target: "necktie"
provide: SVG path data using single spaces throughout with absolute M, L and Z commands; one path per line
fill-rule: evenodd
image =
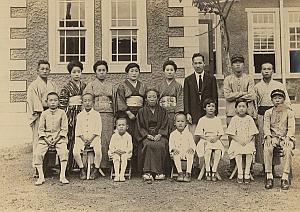
M 198 90 L 199 94 L 201 94 L 202 88 L 202 79 L 200 74 L 199 76 L 199 81 L 198 86 L 199 86 Z

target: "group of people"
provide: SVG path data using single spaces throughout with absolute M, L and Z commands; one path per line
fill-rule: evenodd
M 126 67 L 127 79 L 115 85 L 105 79 L 109 70 L 106 60 L 97 61 L 94 65 L 95 79 L 87 85 L 81 81 L 83 66 L 81 62 L 75 61 L 70 62 L 67 67 L 71 80 L 63 87 L 61 91 L 57 92 L 54 83 L 49 80 L 50 64 L 46 61 L 39 61 L 37 71 L 39 77 L 29 86 L 27 97 L 28 109 L 33 135 L 33 164 L 38 173 L 38 179 L 35 184 L 40 185 L 44 183 L 43 160 L 45 154 L 49 148 L 56 148 L 61 163 L 60 181 L 64 184 L 70 183 L 65 176 L 66 169 L 71 170 L 75 160 L 80 170 L 80 179 L 86 179 L 86 171 L 82 162 L 81 153 L 85 148 L 93 148 L 95 153 L 94 166 L 91 175 L 91 179 L 97 178 L 104 168 L 109 168 L 109 160 L 112 160 L 115 173 L 114 182 L 125 181 L 124 174 L 127 166 L 127 162 L 130 158 L 135 175 L 141 175 L 145 181 L 162 180 L 171 173 L 172 159 L 178 172 L 177 181 L 190 182 L 193 163 L 197 160 L 196 155 L 200 158 L 204 157 L 206 171 L 205 176 L 207 180 L 217 181 L 217 170 L 219 162 L 224 153 L 224 146 L 220 139 L 226 133 L 229 139 L 230 145 L 228 151 L 232 167 L 236 165 L 238 170 L 237 183 L 250 183 L 250 171 L 254 155 L 257 162 L 263 164 L 266 175 L 266 182 L 265 186 L 268 190 L 273 187 L 273 148 L 281 148 L 283 152 L 284 164 L 281 185 L 282 189 L 289 189 L 289 174 L 291 169 L 292 151 L 295 146 L 295 119 L 286 90 L 282 83 L 272 80 L 273 66 L 270 62 L 262 64 L 261 69 L 263 77 L 262 81 L 255 85 L 253 79 L 248 75 L 244 73 L 244 57 L 237 55 L 231 58 L 233 73 L 224 79 L 224 94 L 226 101 L 226 114 L 228 127 L 225 131 L 218 113 L 218 91 L 216 78 L 212 75 L 205 71 L 205 57 L 199 53 L 195 53 L 192 57 L 192 63 L 195 72 L 185 79 L 183 88 L 175 79 L 177 68 L 175 61 L 168 60 L 162 65 L 165 79 L 154 87 L 149 88 L 139 80 L 140 68 L 137 63 L 129 63 Z M 182 170 L 182 160 L 186 160 L 187 165 L 186 170 Z M 243 167 L 243 155 L 245 155 L 245 167 Z

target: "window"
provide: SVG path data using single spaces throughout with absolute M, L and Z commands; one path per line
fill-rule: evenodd
M 300 73 L 300 12 L 296 11 L 290 11 L 288 15 L 288 31 L 289 37 L 288 35 L 289 41 L 288 49 L 289 51 L 289 58 L 290 62 L 289 63 L 289 67 L 290 73 Z
M 66 64 L 73 60 L 78 60 L 84 63 L 84 67 L 91 67 L 94 60 L 94 46 L 94 17 L 94 2 L 85 0 L 56 0 L 54 1 L 49 1 L 49 47 L 49 60 L 52 66 L 52 72 L 57 73 L 66 73 Z M 89 68 L 84 68 L 87 70 L 92 70 Z M 86 15 L 91 14 L 93 15 Z
M 59 3 L 59 29 L 58 27 L 60 44 L 59 49 L 59 62 L 69 62 L 73 60 L 78 60 L 85 63 L 85 37 L 86 33 L 85 22 L 85 0 L 71 1 L 60 0 Z
M 112 6 L 111 10 L 112 10 L 111 24 L 112 52 L 111 51 L 112 57 L 112 61 L 137 61 L 137 13 L 136 0 L 113 0 L 111 6 Z
M 146 9 L 146 0 L 108 0 L 102 2 L 102 58 L 109 63 L 110 72 L 117 73 L 122 73 L 129 62 L 137 62 L 140 66 L 142 72 L 149 72 L 151 68 L 147 63 L 147 42 Z
M 266 62 L 269 62 L 273 64 L 275 73 L 279 73 L 281 69 L 280 62 L 280 52 L 279 27 L 278 22 L 279 18 L 278 13 L 276 9 L 272 9 L 265 11 L 260 11 L 259 9 L 255 9 L 255 11 L 248 12 L 248 33 L 249 55 L 249 62 L 250 72 L 255 74 L 259 74 L 261 70 L 261 65 Z

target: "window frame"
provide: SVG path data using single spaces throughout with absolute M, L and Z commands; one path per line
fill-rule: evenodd
M 110 30 L 121 29 L 121 27 L 116 28 L 111 25 L 112 14 L 111 7 L 111 0 L 106 0 L 101 2 L 101 9 L 102 15 L 101 13 L 102 31 L 102 59 L 107 61 L 109 68 L 109 73 L 124 73 L 125 68 L 130 61 L 112 61 L 112 34 Z M 134 61 L 139 64 L 141 72 L 151 72 L 151 65 L 147 64 L 148 57 L 147 44 L 147 17 L 146 4 L 146 0 L 136 0 L 137 16 L 137 26 L 132 28 L 137 30 L 137 61 Z M 128 29 L 129 27 L 123 28 Z
M 284 48 L 283 50 L 284 54 L 282 55 L 287 55 L 285 59 L 285 64 L 286 76 L 288 78 L 299 78 L 300 74 L 300 72 L 298 73 L 291 73 L 290 66 L 290 42 L 289 35 L 290 37 L 289 30 L 289 12 L 299 12 L 300 14 L 300 7 L 284 7 L 284 17 L 288 17 L 283 20 L 284 22 L 283 37 L 284 35 Z
M 60 57 L 60 38 L 59 31 L 60 33 L 59 26 L 59 11 L 59 6 L 60 0 L 55 0 L 55 4 L 53 1 L 48 1 L 48 37 L 48 41 L 49 61 L 51 65 L 51 73 L 66 73 L 67 71 L 66 65 L 67 67 L 68 62 L 60 62 L 59 55 Z M 85 0 L 85 28 L 84 26 L 85 32 L 85 62 L 82 62 L 84 66 L 84 73 L 93 73 L 92 67 L 94 62 L 94 0 Z M 78 30 L 78 27 L 74 27 L 73 26 L 74 30 Z M 70 31 L 72 28 L 70 26 Z
M 254 58 L 254 49 L 253 24 L 253 14 L 258 13 L 274 13 L 275 17 L 274 16 L 275 20 L 274 39 L 274 45 L 275 63 L 276 71 L 273 75 L 274 80 L 275 79 L 280 79 L 281 77 L 282 70 L 281 63 L 281 51 L 280 30 L 280 26 L 279 19 L 280 21 L 279 12 L 279 8 L 246 8 L 245 10 L 247 14 L 248 28 L 248 52 L 249 70 L 249 74 L 253 75 L 255 79 L 260 79 L 261 77 L 261 73 L 255 73 Z

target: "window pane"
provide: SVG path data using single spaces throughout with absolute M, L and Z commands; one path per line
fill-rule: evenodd
M 290 41 L 295 41 L 296 40 L 296 36 L 294 35 L 290 35 Z
M 112 8 L 111 7 L 112 12 L 111 16 L 112 14 L 112 19 L 117 19 L 116 12 L 116 2 L 113 1 L 111 4 Z
M 137 53 L 137 39 L 138 38 L 134 37 L 132 39 L 132 53 Z
M 82 2 L 80 4 L 80 19 L 83 20 L 85 19 L 85 4 L 86 3 Z
M 118 44 L 118 49 L 119 51 L 117 52 L 122 53 L 131 53 L 131 43 L 130 45 L 131 38 L 129 37 L 122 36 L 124 37 L 119 37 Z
M 118 19 L 130 19 L 130 0 L 126 0 L 128 1 L 119 1 L 118 4 Z
M 112 55 L 112 61 L 117 61 L 117 56 L 116 55 Z
M 131 61 L 131 56 L 129 55 L 119 55 L 118 57 L 118 61 Z
M 66 62 L 64 60 L 64 56 L 60 56 L 60 62 Z
M 126 36 L 131 35 L 131 31 L 133 30 L 118 30 L 118 35 L 121 36 L 125 35 Z
M 79 54 L 79 38 L 77 37 L 67 37 L 66 40 L 66 53 L 69 54 Z
M 60 54 L 64 54 L 65 52 L 65 39 L 66 38 L 62 37 L 60 39 Z
M 296 50 L 294 51 L 290 51 L 290 72 L 293 73 L 300 73 L 300 50 Z
M 276 72 L 275 69 L 276 71 L 275 64 L 275 54 L 273 53 L 271 54 L 254 54 L 254 59 L 255 73 L 261 73 L 261 65 L 266 62 L 269 62 L 273 64 L 274 66 L 274 72 Z
M 137 6 L 136 3 L 137 5 L 136 0 L 132 0 L 132 19 L 137 19 Z
M 118 20 L 118 26 L 122 27 L 123 26 L 130 26 L 131 20 L 129 19 L 127 20 Z
M 112 39 L 112 54 L 116 54 L 117 52 L 117 39 L 118 38 L 114 37 Z
M 85 62 L 85 56 L 81 56 L 80 59 L 81 62 Z
M 85 37 L 81 37 L 80 40 L 80 47 L 81 51 L 80 54 L 85 54 Z
M 74 3 L 68 2 L 67 4 L 66 15 L 67 19 L 74 19 L 72 20 L 77 19 L 78 21 L 79 17 L 79 3 Z
M 132 57 L 132 61 L 137 61 L 137 55 L 133 55 Z
M 79 56 L 66 56 L 66 61 L 64 62 L 69 62 L 75 60 L 79 60 Z
M 79 30 L 67 30 L 66 32 L 66 36 L 69 37 L 78 37 L 79 35 Z
M 290 48 L 295 49 L 296 47 L 296 42 L 290 42 Z
M 79 22 L 78 21 L 70 20 L 66 20 L 66 27 L 78 27 L 79 26 Z

